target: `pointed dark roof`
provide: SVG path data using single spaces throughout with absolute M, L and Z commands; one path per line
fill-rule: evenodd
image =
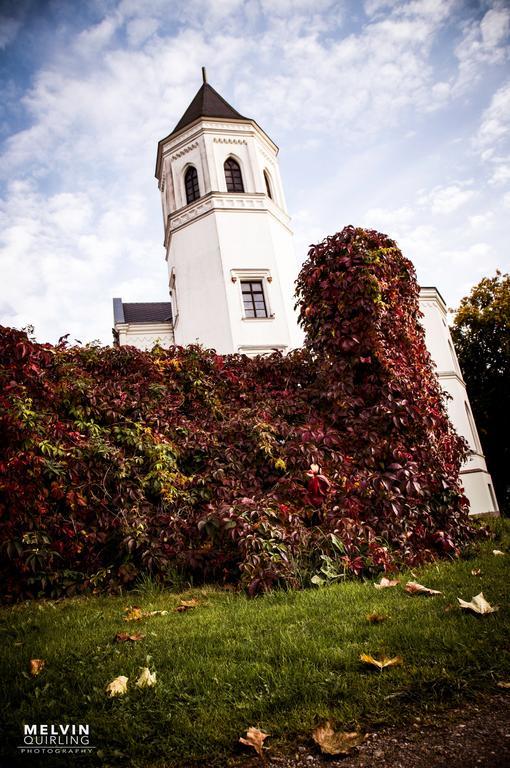
M 166 142 L 176 134 L 202 117 L 229 120 L 241 120 L 248 121 L 253 124 L 263 133 L 278 153 L 278 147 L 253 119 L 243 116 L 238 112 L 207 82 L 205 68 L 201 68 L 204 80 L 203 84 L 196 94 L 181 118 L 170 134 L 158 142 L 155 175 L 161 182 L 161 165 L 163 148 Z
M 179 131 L 196 120 L 201 117 L 206 117 L 226 119 L 250 119 L 243 116 L 239 113 L 208 83 L 204 82 L 170 135 Z

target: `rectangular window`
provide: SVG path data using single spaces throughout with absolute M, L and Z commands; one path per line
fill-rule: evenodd
M 268 314 L 266 302 L 264 293 L 262 280 L 241 280 L 241 286 L 245 317 L 248 318 L 267 318 Z

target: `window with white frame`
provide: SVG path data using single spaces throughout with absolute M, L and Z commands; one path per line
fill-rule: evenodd
M 231 270 L 231 276 L 232 282 L 238 286 L 238 291 L 241 313 L 243 319 L 250 320 L 265 320 L 272 319 L 274 315 L 271 308 L 270 293 L 270 286 L 272 278 L 269 270 L 256 270 L 241 269 L 237 270 Z
M 262 280 L 241 280 L 241 287 L 244 311 L 244 316 L 248 318 L 268 318 L 268 313 L 265 298 L 263 284 Z

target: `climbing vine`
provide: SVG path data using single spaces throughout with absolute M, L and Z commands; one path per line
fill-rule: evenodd
M 245 587 L 252 594 L 280 586 L 292 587 L 389 570 L 402 563 L 415 565 L 438 556 L 457 556 L 473 535 L 457 474 L 467 448 L 451 427 L 419 325 L 418 291 L 413 268 L 391 239 L 379 233 L 348 227 L 311 249 L 297 282 L 301 321 L 306 332 L 306 346 L 284 357 L 278 354 L 252 359 L 239 355 L 220 356 L 197 346 L 142 352 L 131 347 L 109 348 L 37 344 L 23 332 L 3 327 L 0 338 L 0 585 L 5 598 L 70 594 L 90 590 L 113 590 L 134 584 L 142 573 L 169 584 L 177 575 L 197 581 L 210 580 Z

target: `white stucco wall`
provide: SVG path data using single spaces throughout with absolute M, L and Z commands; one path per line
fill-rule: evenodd
M 174 341 L 171 323 L 116 323 L 115 328 L 119 334 L 118 341 L 120 346 L 128 345 L 133 346 L 141 350 L 151 350 L 157 342 L 161 347 L 167 348 L 173 345 Z
M 461 479 L 465 493 L 470 503 L 471 514 L 494 513 L 498 511 L 492 480 L 487 468 L 464 382 L 454 348 L 447 322 L 447 311 L 445 303 L 435 288 L 422 288 L 420 292 L 420 308 L 423 314 L 422 323 L 425 330 L 427 347 L 436 366 L 436 372 L 441 386 L 450 396 L 447 405 L 449 417 L 457 432 L 467 440 L 471 452 L 461 471 Z
M 215 348 L 220 354 L 232 351 L 232 337 L 225 295 L 225 285 L 223 276 L 215 218 L 206 211 L 207 215 L 197 217 L 191 226 L 183 226 L 172 234 L 168 256 L 169 271 L 175 280 L 175 290 L 172 294 L 172 302 L 174 318 L 174 331 L 176 344 L 181 345 L 200 343 L 207 348 Z

